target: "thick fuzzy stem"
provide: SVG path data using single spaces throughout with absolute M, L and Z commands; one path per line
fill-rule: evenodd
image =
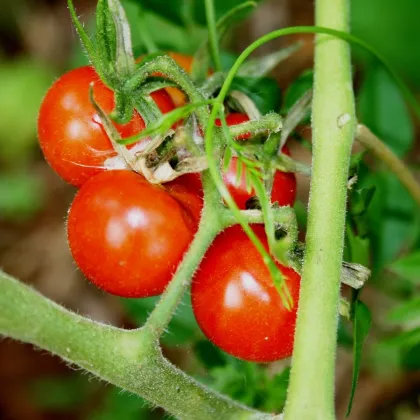
M 378 158 L 388 166 L 389 168 L 406 188 L 416 202 L 420 207 L 420 186 L 416 179 L 405 164 L 390 148 L 371 132 L 368 128 L 360 124 L 357 127 L 357 132 L 356 136 L 357 140 L 367 148 Z
M 162 407 L 178 418 L 195 420 L 241 419 L 265 419 L 267 415 L 253 411 L 206 388 L 184 374 L 163 358 L 156 344 L 144 330 L 127 331 L 94 322 L 69 311 L 42 296 L 29 287 L 0 272 L 0 334 L 34 344 L 59 356 L 68 362 L 83 368 L 102 379 L 143 397 L 151 403 Z
M 191 279 L 203 257 L 206 251 L 216 236 L 223 228 L 223 220 L 219 205 L 213 201 L 218 199 L 217 194 L 214 188 L 208 181 L 209 176 L 206 172 L 203 177 L 204 185 L 208 200 L 204 208 L 200 226 L 195 238 L 162 297 L 152 312 L 144 328 L 148 330 L 156 339 L 163 333 L 170 321 L 177 306 L 190 283 Z
M 313 164 L 309 208 L 306 252 L 304 262 L 290 384 L 284 419 L 291 420 L 301 419 L 310 420 L 335 420 L 334 407 L 334 380 L 340 277 L 343 251 L 347 182 L 351 148 L 355 129 L 355 115 L 351 73 L 350 51 L 348 43 L 326 35 L 317 35 L 315 51 L 315 80 L 313 104 Z M 317 25 L 345 31 L 349 30 L 349 0 L 316 0 L 316 17 Z

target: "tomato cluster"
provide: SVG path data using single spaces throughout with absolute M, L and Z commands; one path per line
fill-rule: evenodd
M 46 95 L 41 106 L 38 122 L 39 141 L 46 159 L 54 170 L 66 181 L 80 188 L 69 210 L 67 225 L 69 247 L 78 266 L 89 280 L 106 292 L 123 297 L 146 297 L 161 294 L 171 279 L 198 229 L 203 202 L 200 174 L 186 174 L 163 185 L 151 184 L 142 176 L 118 163 L 118 155 L 114 149 L 89 98 L 89 90 L 92 83 L 95 100 L 105 112 L 110 113 L 115 106 L 113 91 L 103 84 L 91 66 L 71 70 L 56 81 Z M 219 234 L 205 256 L 192 282 L 192 304 L 197 321 L 205 334 L 218 346 L 237 357 L 254 361 L 265 362 L 287 357 L 291 354 L 296 310 L 287 311 L 282 304 L 262 258 L 240 227 L 234 226 Z M 256 192 L 247 190 L 244 174 L 237 180 L 239 160 L 234 156 L 222 178 L 239 208 L 245 209 Z M 294 174 L 276 171 L 271 200 L 282 205 L 293 205 L 295 199 L 296 181 Z M 173 88 L 169 91 L 162 89 L 150 94 L 161 111 L 165 113 L 184 103 L 183 93 Z M 121 138 L 132 136 L 145 129 L 145 124 L 139 112 L 135 112 L 128 124 L 114 124 Z M 300 277 L 295 271 L 279 265 L 295 303 L 298 299 Z M 227 117 L 228 126 L 248 121 L 247 115 L 231 113 Z M 267 248 L 267 243 L 263 226 L 254 225 L 253 230 Z M 185 56 L 171 55 L 188 71 L 192 60 Z M 247 140 L 251 134 L 245 133 L 236 140 Z M 136 149 L 142 142 L 129 146 Z

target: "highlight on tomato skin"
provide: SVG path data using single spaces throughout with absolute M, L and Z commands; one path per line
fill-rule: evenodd
M 89 98 L 90 83 L 94 82 L 93 92 L 95 100 L 108 114 L 114 109 L 115 104 L 113 91 L 103 84 L 96 72 L 91 66 L 85 66 L 67 72 L 56 81 L 48 91 L 42 102 L 38 119 L 38 135 L 41 148 L 47 161 L 57 174 L 70 184 L 80 187 L 89 179 L 95 175 L 106 170 L 106 162 L 117 156 L 111 143 Z M 139 113 L 135 111 L 130 122 L 124 125 L 114 124 L 122 138 L 132 136 L 144 130 L 145 124 Z M 173 110 L 175 106 L 167 92 L 163 89 L 150 94 L 163 113 Z
M 226 352 L 241 359 L 256 362 L 271 362 L 289 357 L 292 353 L 300 286 L 300 275 L 293 270 L 277 264 L 285 278 L 294 303 L 294 308 L 290 312 L 285 308 L 260 254 L 239 225 L 227 229 L 220 234 L 211 245 L 197 271 L 192 283 L 191 296 L 194 314 L 200 327 L 209 340 Z M 253 225 L 252 228 L 267 250 L 268 246 L 263 225 Z
M 201 199 L 178 181 L 179 188 L 173 195 L 169 189 L 148 183 L 142 176 L 128 170 L 115 170 L 104 172 L 87 181 L 78 192 L 69 210 L 67 225 L 68 242 L 73 258 L 86 277 L 99 288 L 109 293 L 124 297 L 147 297 L 161 294 L 173 276 L 197 229 L 202 204 Z

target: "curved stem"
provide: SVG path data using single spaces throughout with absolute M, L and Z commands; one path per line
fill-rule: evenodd
M 420 207 L 420 186 L 411 172 L 402 160 L 395 155 L 391 149 L 369 130 L 366 126 L 360 124 L 357 126 L 356 139 L 368 149 L 373 152 L 375 156 L 384 162 L 406 188 L 416 202 Z
M 126 82 L 124 87 L 127 92 L 132 92 L 139 88 L 153 73 L 159 73 L 166 77 L 170 80 L 175 82 L 187 95 L 192 103 L 199 102 L 204 102 L 205 98 L 198 88 L 181 67 L 169 56 L 159 56 L 151 61 L 146 63 L 138 68 Z M 204 127 L 207 125 L 208 115 L 208 111 L 204 108 L 198 108 L 196 112 L 201 125 Z
M 255 136 L 261 134 L 267 135 L 272 132 L 276 133 L 280 131 L 283 125 L 283 121 L 280 115 L 275 113 L 270 113 L 265 115 L 258 119 L 245 122 L 238 124 L 233 125 L 228 127 L 230 134 L 233 138 L 239 138 L 244 135 L 250 133 L 251 136 Z
M 0 335 L 31 343 L 61 357 L 68 362 L 83 368 L 104 380 L 143 397 L 151 403 L 162 407 L 178 418 L 189 420 L 250 419 L 264 419 L 270 416 L 249 409 L 205 387 L 186 375 L 164 359 L 152 340 L 144 331 L 127 331 L 94 322 L 69 311 L 42 296 L 32 289 L 0 271 Z
M 209 39 L 211 54 L 214 64 L 216 72 L 221 71 L 222 69 L 220 57 L 218 39 L 216 22 L 214 10 L 214 5 L 213 0 L 205 0 L 205 6 L 207 22 L 208 29 L 209 35 Z
M 201 219 L 199 229 L 189 249 L 185 255 L 174 276 L 161 298 L 150 315 L 146 323 L 144 328 L 152 334 L 156 338 L 160 337 L 168 325 L 178 304 L 190 283 L 191 279 L 208 248 L 216 236 L 223 228 L 223 220 L 218 206 L 211 205 L 213 201 L 207 199 Z M 205 173 L 204 178 L 208 177 Z
M 296 216 L 293 208 L 286 206 L 273 209 L 273 216 L 275 223 L 285 227 L 287 231 L 291 230 L 293 235 L 295 234 L 296 226 Z M 264 218 L 263 214 L 261 210 L 242 210 L 241 214 L 250 224 L 257 223 L 264 223 Z M 232 226 L 238 224 L 238 223 L 233 213 L 229 210 L 225 209 L 222 214 L 224 227 Z
M 320 35 L 316 38 L 315 55 L 315 73 L 312 122 L 313 126 L 313 166 L 310 195 L 306 247 L 303 269 L 290 382 L 285 411 L 285 420 L 303 419 L 308 420 L 335 420 L 334 397 L 334 378 L 340 278 L 343 252 L 348 170 L 356 120 L 352 85 L 350 51 L 349 44 L 330 36 Z M 316 0 L 316 20 L 318 24 L 346 31 L 349 27 L 349 0 Z
M 264 44 L 279 37 L 298 34 L 321 34 L 330 35 L 333 37 L 344 40 L 354 45 L 361 47 L 366 50 L 379 60 L 384 67 L 399 87 L 406 100 L 411 106 L 420 120 L 420 105 L 416 98 L 399 76 L 393 69 L 385 58 L 372 47 L 361 39 L 344 31 L 322 26 L 298 26 L 285 28 L 271 32 L 260 38 L 248 46 L 240 55 L 230 70 L 220 93 L 218 97 L 218 101 L 224 101 L 236 74 L 241 66 L 252 52 Z

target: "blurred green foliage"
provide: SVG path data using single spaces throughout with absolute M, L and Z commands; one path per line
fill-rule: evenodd
M 188 27 L 193 25 L 206 26 L 206 18 L 203 0 L 193 0 L 189 1 L 179 0 L 172 0 L 169 2 L 166 0 L 129 0 L 141 5 L 145 9 L 153 12 L 163 17 L 172 23 L 184 27 Z M 216 19 L 220 18 L 226 13 L 237 6 L 246 1 L 247 0 L 214 0 L 214 6 Z M 256 4 L 262 0 L 254 0 Z
M 379 65 L 372 65 L 366 72 L 362 85 L 358 94 L 358 115 L 361 122 L 370 128 L 373 132 L 387 143 L 397 155 L 403 156 L 411 149 L 414 139 L 414 125 L 401 93 L 398 87 L 384 68 Z
M 351 24 L 353 33 L 367 42 L 385 57 L 389 61 L 390 65 L 410 83 L 418 89 L 420 88 L 420 50 L 418 46 L 420 37 L 420 27 L 417 20 L 420 15 L 420 2 L 416 0 L 403 0 L 399 1 L 391 0 L 351 0 L 352 18 Z M 373 58 L 360 49 L 355 49 L 356 58 L 366 66 L 371 63 Z
M 32 59 L 23 57 L 10 61 L 0 60 L 0 67 L 0 180 L 0 219 L 14 219 L 20 220 L 29 217 L 42 207 L 44 195 L 44 186 L 37 174 L 31 173 L 27 166 L 32 161 L 37 148 L 36 123 L 40 103 L 53 78 L 52 71 L 46 66 Z
M 363 153 L 354 157 L 352 163 L 352 176 L 356 175 L 358 180 L 350 194 L 346 232 L 345 260 L 370 265 L 375 272 L 371 284 L 379 294 L 387 294 L 392 302 L 385 314 L 373 314 L 384 319 L 388 329 L 377 332 L 376 341 L 365 356 L 360 352 L 370 325 L 370 315 L 365 305 L 357 300 L 353 303 L 353 333 L 349 322 L 340 319 L 338 343 L 347 348 L 354 346 L 355 376 L 362 362 L 369 360 L 369 368 L 377 371 L 420 370 L 420 299 L 418 291 L 420 280 L 420 234 L 419 211 L 403 187 L 380 163 L 369 161 Z M 43 186 L 41 180 L 24 167 L 32 158 L 36 145 L 36 120 L 40 101 L 52 81 L 52 69 L 28 57 L 0 61 L 0 219 L 20 218 L 30 216 L 43 205 Z M 204 338 L 195 321 L 189 299 L 186 295 L 161 342 L 167 348 L 184 348 L 192 360 L 190 372 L 210 386 L 244 403 L 263 410 L 279 412 L 284 404 L 290 370 L 286 365 L 274 373 L 266 366 L 240 361 L 219 350 Z M 352 0 L 352 31 L 383 54 L 394 68 L 416 89 L 420 89 L 420 49 L 419 0 L 369 0 Z M 203 0 L 124 0 L 124 4 L 131 26 L 137 56 L 146 52 L 143 36 L 146 31 L 159 49 L 193 54 L 207 36 Z M 357 97 L 358 118 L 378 135 L 400 156 L 404 157 L 414 149 L 415 128 L 408 109 L 395 83 L 376 61 L 359 49 L 354 50 L 361 85 Z M 112 387 L 104 391 L 96 382 L 76 373 L 72 377 L 43 379 L 32 384 L 31 394 L 38 405 L 46 410 L 71 411 L 83 405 L 97 393 L 101 393 L 97 407 L 90 407 L 88 418 L 94 420 L 119 419 L 123 420 L 162 418 L 162 412 L 150 410 L 142 399 Z M 279 88 L 271 78 L 236 78 L 233 88 L 241 90 L 252 98 L 262 113 L 275 109 L 285 114 L 313 84 L 313 72 L 308 68 L 286 89 L 282 102 Z M 143 299 L 124 299 L 122 303 L 131 322 L 139 326 L 145 322 L 157 298 Z M 23 7 L 24 1 L 0 3 L 0 21 L 16 31 L 11 18 L 18 8 L 4 7 L 5 3 Z M 214 0 L 217 18 L 245 0 Z M 87 59 L 76 43 L 68 64 L 69 68 L 87 64 Z M 300 201 L 296 205 L 300 229 L 304 230 L 306 225 L 306 209 Z M 231 67 L 237 56 L 223 49 L 222 64 L 225 71 Z M 94 19 L 85 23 L 90 35 L 94 35 Z M 142 24 L 138 24 L 140 4 L 144 13 Z
M 40 103 L 48 88 L 52 84 L 53 77 L 51 69 L 29 58 L 21 58 L 11 61 L 0 61 L 0 144 L 0 161 L 2 165 L 13 166 L 22 165 L 36 146 L 36 122 Z

